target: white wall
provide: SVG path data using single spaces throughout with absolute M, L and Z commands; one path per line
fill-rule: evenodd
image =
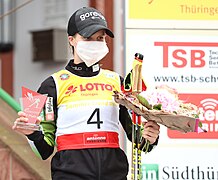
M 67 23 L 68 19 L 73 12 L 77 9 L 83 6 L 88 6 L 88 0 L 79 1 L 77 0 L 67 0 L 61 1 L 66 4 L 66 18 L 65 22 L 63 21 L 57 22 L 56 25 L 53 21 L 50 26 L 47 22 L 46 24 L 45 17 L 50 9 L 44 9 L 46 1 L 40 0 L 36 0 L 38 1 L 33 1 L 20 9 L 16 13 L 16 31 L 14 61 L 14 96 L 17 101 L 21 95 L 21 87 L 24 86 L 28 88 L 33 90 L 37 90 L 41 82 L 54 72 L 58 70 L 63 68 L 67 62 L 65 63 L 57 63 L 53 62 L 49 63 L 37 62 L 33 62 L 32 57 L 31 40 L 31 36 L 30 31 L 40 30 L 45 29 L 49 27 L 59 27 L 66 28 Z M 17 6 L 24 2 L 21 0 L 17 0 Z M 58 0 L 53 0 L 55 2 L 61 3 Z

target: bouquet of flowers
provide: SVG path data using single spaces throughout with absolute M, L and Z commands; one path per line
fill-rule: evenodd
M 153 120 L 160 124 L 161 124 L 173 130 L 177 130 L 185 133 L 190 132 L 205 132 L 202 128 L 202 124 L 198 118 L 200 113 L 196 105 L 190 103 L 186 103 L 181 100 L 179 100 L 179 96 L 176 90 L 165 85 L 161 85 L 163 86 L 159 86 L 152 90 L 143 91 L 140 93 L 127 93 L 115 92 L 115 101 L 118 103 L 123 105 L 132 110 L 139 115 L 143 116 L 146 120 Z

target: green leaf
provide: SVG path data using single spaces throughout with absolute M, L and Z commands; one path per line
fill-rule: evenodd
M 158 105 L 154 105 L 153 108 L 153 109 L 157 110 L 161 110 L 162 109 L 162 105 L 160 104 L 156 104 Z
M 199 118 L 199 115 L 197 114 L 194 115 L 195 118 Z
M 198 125 L 201 129 L 202 127 L 203 126 L 201 121 L 199 121 Z
M 136 94 L 136 96 L 140 103 L 148 109 L 152 109 L 152 108 L 148 101 L 142 96 L 138 94 L 137 96 Z

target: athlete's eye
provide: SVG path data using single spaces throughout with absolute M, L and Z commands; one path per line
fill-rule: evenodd
M 99 36 L 97 39 L 97 41 L 105 41 L 106 37 L 106 35 L 102 35 L 104 36 Z

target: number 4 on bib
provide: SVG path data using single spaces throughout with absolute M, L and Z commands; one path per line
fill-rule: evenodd
M 100 129 L 100 124 L 103 124 L 103 121 L 100 121 L 100 109 L 98 108 L 96 108 L 93 112 L 89 118 L 87 122 L 87 124 L 97 124 L 97 128 Z M 93 117 L 96 117 L 96 119 L 93 119 Z

